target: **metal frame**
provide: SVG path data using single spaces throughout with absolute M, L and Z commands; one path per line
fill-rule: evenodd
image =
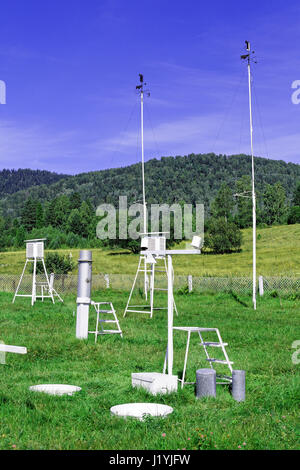
M 220 363 L 228 366 L 228 367 L 232 375 L 232 366 L 233 362 L 229 360 L 225 347 L 229 343 L 224 343 L 221 337 L 219 330 L 216 328 L 212 328 L 190 327 L 185 326 L 181 327 L 173 327 L 173 330 L 186 331 L 187 333 L 187 340 L 184 363 L 182 378 L 178 379 L 181 383 L 181 389 L 186 384 L 194 384 L 197 382 L 185 382 L 185 378 L 187 363 L 190 341 L 191 333 L 198 333 L 200 340 L 200 346 L 203 346 L 204 352 L 205 350 L 206 359 L 209 363 L 211 368 L 213 369 L 213 363 Z M 214 347 L 221 348 L 224 356 L 226 360 L 211 358 L 207 350 L 207 347 Z M 217 334 L 218 338 L 217 342 L 208 341 L 204 341 L 201 333 L 210 331 Z M 216 377 L 222 381 L 217 382 L 218 385 L 224 384 L 228 384 L 232 382 L 232 376 L 227 376 L 223 374 L 218 374 Z M 163 369 L 163 373 L 166 373 L 166 368 L 168 356 L 168 350 L 167 348 Z
M 51 298 L 53 304 L 55 303 L 53 295 L 53 287 L 51 288 L 44 260 L 44 241 L 47 239 L 35 239 L 31 240 L 25 240 L 26 246 L 26 259 L 24 267 L 18 284 L 14 295 L 12 303 L 16 302 L 15 301 L 16 297 L 31 297 L 31 305 L 33 306 L 37 298 L 45 299 L 43 298 Z M 18 294 L 19 289 L 20 289 L 27 265 L 27 264 L 31 262 L 33 263 L 32 290 L 31 294 Z M 37 263 L 39 260 L 42 264 L 46 280 L 46 282 L 40 283 L 36 282 L 36 277 Z M 29 244 L 33 245 L 32 255 L 29 254 Z M 41 295 L 37 295 L 37 287 L 41 287 L 41 291 Z M 45 295 L 43 290 L 46 287 L 50 295 Z M 41 250 L 38 249 L 40 244 Z M 60 296 L 56 293 L 61 300 Z M 41 286 L 43 285 L 43 289 Z M 40 253 L 37 252 L 40 251 Z
M 93 305 L 95 309 L 97 314 L 95 331 L 89 331 L 90 334 L 95 334 L 95 342 L 96 344 L 99 335 L 116 334 L 120 334 L 121 338 L 123 338 L 123 334 L 117 317 L 116 312 L 111 302 L 97 302 L 91 301 L 91 305 Z M 103 323 L 113 323 L 117 325 L 117 329 L 113 330 L 105 330 L 103 327 Z M 101 319 L 100 316 L 101 313 L 112 314 L 114 318 L 114 320 Z M 100 309 L 104 305 L 109 305 L 111 309 Z M 99 331 L 99 323 L 100 325 L 101 331 Z
M 166 260 L 166 257 L 161 255 L 154 258 L 153 259 L 154 262 L 149 262 L 149 258 L 145 250 L 145 254 L 141 254 L 140 256 L 138 265 L 134 280 L 127 303 L 124 312 L 123 317 L 125 317 L 127 313 L 142 313 L 149 314 L 151 319 L 153 318 L 153 314 L 154 310 L 166 310 L 168 307 L 154 307 L 154 291 L 168 291 L 168 288 L 161 288 L 155 287 L 155 272 L 161 272 L 165 273 L 168 281 L 168 272 Z M 149 304 L 143 305 L 130 305 L 130 303 L 137 281 L 139 273 L 144 273 L 144 291 L 145 299 L 148 300 L 148 287 L 150 292 Z M 157 266 L 157 260 L 163 260 L 163 266 Z M 173 299 L 175 312 L 178 317 L 178 312 L 174 298 Z M 149 283 L 148 276 L 150 274 L 150 281 Z M 146 267 L 150 263 L 150 268 Z

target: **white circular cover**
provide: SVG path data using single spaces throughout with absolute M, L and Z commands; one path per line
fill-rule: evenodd
M 169 406 L 165 405 L 149 403 L 128 403 L 130 404 L 125 404 L 113 406 L 110 410 L 112 414 L 117 416 L 124 417 L 131 417 L 136 418 L 140 420 L 143 420 L 145 416 L 149 415 L 156 417 L 165 417 L 173 412 L 173 408 Z
M 52 395 L 72 395 L 76 392 L 81 390 L 81 388 L 77 386 L 60 384 L 40 384 L 42 385 L 37 385 L 29 387 L 30 391 L 43 392 Z

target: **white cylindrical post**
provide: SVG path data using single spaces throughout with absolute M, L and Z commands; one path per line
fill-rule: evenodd
M 110 287 L 110 283 L 109 274 L 105 274 L 104 277 L 106 284 L 106 288 L 109 289 Z
M 172 256 L 168 254 L 168 349 L 167 347 L 168 352 L 167 356 L 168 364 L 168 375 L 172 375 L 173 363 L 173 310 L 174 306 L 173 289 L 173 275 Z
M 87 339 L 88 335 L 89 307 L 91 300 L 91 293 L 92 271 L 92 252 L 88 250 L 81 250 L 78 262 L 78 275 L 77 298 L 77 310 L 76 333 L 76 338 L 81 339 Z
M 191 293 L 193 289 L 193 282 L 192 275 L 188 275 L 188 289 L 189 293 Z
M 259 276 L 259 292 L 260 296 L 263 296 L 264 294 L 263 276 Z

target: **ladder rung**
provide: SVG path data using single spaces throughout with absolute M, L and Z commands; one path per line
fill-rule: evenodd
M 204 346 L 217 347 L 228 346 L 228 343 L 211 342 L 204 342 L 199 344 L 202 346 Z
M 150 307 L 149 303 L 148 305 L 130 305 L 130 308 L 136 308 L 134 307 L 141 308 L 150 308 Z
M 230 361 L 223 360 L 219 359 L 211 358 L 206 358 L 207 361 L 210 362 L 218 363 L 227 365 L 232 364 L 234 364 L 234 362 Z
M 97 312 L 102 313 L 114 313 L 114 311 L 110 310 L 100 310 Z
M 222 375 L 218 375 L 217 373 L 216 378 L 220 379 L 224 379 L 225 381 L 225 379 L 229 381 L 232 381 L 232 377 L 230 376 Z
M 115 320 L 111 320 L 99 319 L 99 323 L 119 323 Z
M 99 335 L 108 334 L 120 334 L 123 332 L 119 330 L 105 330 L 101 332 L 96 333 Z
M 154 290 L 165 291 L 169 290 L 168 289 L 164 288 L 154 288 Z
M 135 313 L 140 313 L 151 314 L 151 312 L 149 311 L 133 310 L 127 310 L 126 313 L 128 312 Z

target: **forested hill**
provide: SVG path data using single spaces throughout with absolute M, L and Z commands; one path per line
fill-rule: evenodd
M 181 201 L 188 203 L 204 203 L 207 208 L 211 200 L 215 198 L 222 183 L 227 183 L 234 191 L 236 181 L 244 175 L 251 175 L 251 157 L 244 155 L 238 155 L 230 156 L 210 154 L 193 154 L 183 157 L 164 157 L 150 160 L 145 164 L 146 198 L 148 203 L 170 203 Z M 49 175 L 50 180 L 38 182 L 38 174 L 35 180 L 32 175 L 33 186 L 26 188 L 13 194 L 2 196 L 0 200 L 0 205 L 3 215 L 8 215 L 19 216 L 25 200 L 29 197 L 42 202 L 49 201 L 60 195 L 78 192 L 84 200 L 89 199 L 96 206 L 101 203 L 105 202 L 117 204 L 119 195 L 127 195 L 129 203 L 140 201 L 142 189 L 141 180 L 141 163 L 121 168 L 79 174 L 63 178 L 59 175 L 52 175 L 59 180 L 52 183 Z M 258 192 L 263 191 L 266 184 L 274 184 L 279 181 L 286 190 L 287 199 L 291 199 L 297 183 L 300 179 L 300 165 L 262 158 L 255 158 L 256 188 Z M 11 178 L 12 188 L 19 185 L 13 183 L 13 172 Z M 20 172 L 29 170 L 17 170 L 16 175 L 17 179 Z M 25 183 L 19 186 L 24 188 Z
M 69 175 L 58 174 L 53 172 L 47 171 L 36 170 L 26 169 L 21 169 L 15 170 L 3 169 L 0 173 L 0 198 L 1 198 L 8 194 L 12 194 L 30 187 L 45 184 L 50 185 L 58 181 L 63 178 L 65 178 Z

